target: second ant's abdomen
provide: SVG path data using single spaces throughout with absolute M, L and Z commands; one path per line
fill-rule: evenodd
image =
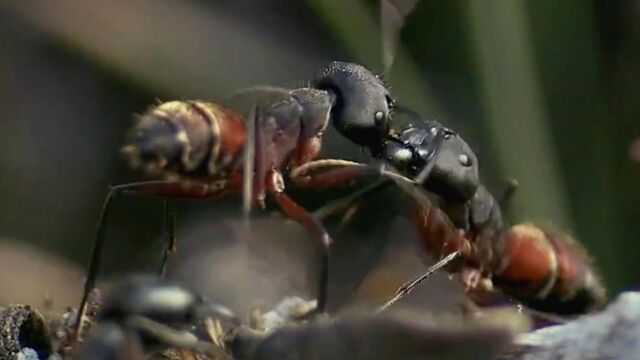
M 153 107 L 140 117 L 130 132 L 127 143 L 122 149 L 122 153 L 126 156 L 133 167 L 140 167 L 150 174 L 189 178 L 220 178 L 233 171 L 239 164 L 246 137 L 245 125 L 240 115 L 231 110 L 216 104 L 200 101 L 170 101 Z
M 588 312 L 602 305 L 605 300 L 605 291 L 600 281 L 593 271 L 584 250 L 571 238 L 546 231 L 533 224 L 522 224 L 511 227 L 503 234 L 504 248 L 503 262 L 499 269 L 494 269 L 493 280 L 503 291 L 535 309 L 560 314 L 576 314 Z

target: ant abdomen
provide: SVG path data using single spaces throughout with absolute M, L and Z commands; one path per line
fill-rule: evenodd
M 597 275 L 593 272 L 591 263 L 585 252 L 578 243 L 567 235 L 560 235 L 543 229 L 537 225 L 528 223 L 513 226 L 506 230 L 502 236 L 504 251 L 501 264 L 493 273 L 493 282 L 505 292 L 519 299 L 528 305 L 538 310 L 564 314 L 574 314 L 588 312 L 597 308 L 605 302 L 606 291 Z
M 140 167 L 149 173 L 154 174 L 194 176 L 198 177 L 207 176 L 213 177 L 230 171 L 241 157 L 246 135 L 244 123 L 240 115 L 219 105 L 202 101 L 169 101 L 153 107 L 140 117 L 129 133 L 128 140 L 122 151 L 133 167 Z

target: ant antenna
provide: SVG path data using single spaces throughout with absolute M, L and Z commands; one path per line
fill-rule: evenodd
M 393 107 L 394 111 L 394 112 L 399 113 L 405 115 L 409 117 L 411 121 L 411 123 L 425 123 L 424 117 L 419 113 L 412 109 L 396 102 Z

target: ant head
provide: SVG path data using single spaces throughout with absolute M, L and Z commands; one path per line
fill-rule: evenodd
M 432 170 L 425 180 L 425 188 L 449 200 L 456 201 L 466 201 L 474 195 L 479 185 L 478 166 L 477 158 L 468 145 L 460 136 L 436 122 L 430 121 L 413 124 L 404 129 L 390 141 L 386 143 L 384 151 L 387 160 L 399 171 L 414 178 L 420 175 L 426 167 L 431 166 Z
M 99 318 L 103 320 L 109 320 L 117 322 L 122 321 L 131 316 L 143 316 L 164 323 L 189 323 L 193 320 L 195 307 L 200 303 L 200 297 L 193 292 L 180 286 L 162 281 L 154 277 L 142 276 L 134 276 L 125 280 L 113 288 L 106 299 L 100 311 Z
M 387 137 L 389 132 L 389 122 L 391 110 L 395 104 L 391 98 L 387 89 L 382 80 L 365 68 L 356 64 L 341 62 L 333 62 L 319 71 L 311 85 L 315 88 L 329 91 L 334 97 L 334 105 L 331 110 L 330 119 L 338 131 L 352 141 L 369 149 L 374 153 L 378 153 Z

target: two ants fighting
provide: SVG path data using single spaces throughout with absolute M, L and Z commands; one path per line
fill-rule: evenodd
M 112 199 L 120 195 L 213 199 L 229 194 L 242 195 L 245 215 L 253 208 L 264 208 L 267 201 L 276 205 L 284 215 L 301 224 L 322 246 L 315 313 L 322 314 L 326 311 L 331 246 L 334 239 L 325 228 L 322 216 L 317 216 L 297 203 L 287 192 L 287 184 L 310 188 L 326 188 L 364 179 L 375 179 L 375 184 L 324 207 L 324 215 L 347 210 L 357 202 L 377 191 L 393 185 L 406 196 L 408 214 L 425 252 L 437 261 L 424 275 L 403 285 L 382 310 L 392 305 L 410 291 L 430 273 L 442 268 L 459 277 L 471 299 L 482 299 L 484 294 L 499 292 L 537 311 L 563 315 L 575 315 L 598 309 L 605 302 L 605 290 L 584 248 L 572 238 L 532 223 L 509 225 L 503 216 L 501 206 L 513 192 L 516 184 L 511 184 L 503 196 L 497 198 L 480 182 L 478 158 L 460 135 L 438 122 L 427 119 L 396 101 L 383 81 L 361 65 L 343 62 L 332 62 L 317 72 L 309 86 L 292 90 L 276 88 L 256 88 L 252 90 L 266 93 L 271 101 L 253 107 L 245 119 L 238 110 L 203 101 L 170 101 L 152 107 L 138 118 L 121 151 L 131 165 L 159 179 L 110 187 L 102 209 L 76 324 L 76 337 L 80 339 L 90 293 L 95 287 L 106 237 L 105 227 Z M 176 296 L 165 306 L 151 304 L 152 294 L 163 285 L 158 284 L 133 287 L 124 297 L 159 316 L 159 323 L 196 313 L 204 309 L 220 313 L 223 309 L 196 301 L 194 295 L 178 297 L 185 303 L 174 304 Z M 372 160 L 371 165 L 340 159 L 318 159 L 325 130 L 330 125 L 355 146 L 367 148 Z M 170 229 L 171 235 L 165 249 L 160 274 L 166 270 L 168 253 L 175 247 L 175 229 Z M 411 124 L 399 129 L 392 125 L 395 113 L 411 116 Z M 153 333 L 154 328 L 140 316 L 135 325 Z M 193 347 L 206 346 L 197 341 L 190 343 Z

